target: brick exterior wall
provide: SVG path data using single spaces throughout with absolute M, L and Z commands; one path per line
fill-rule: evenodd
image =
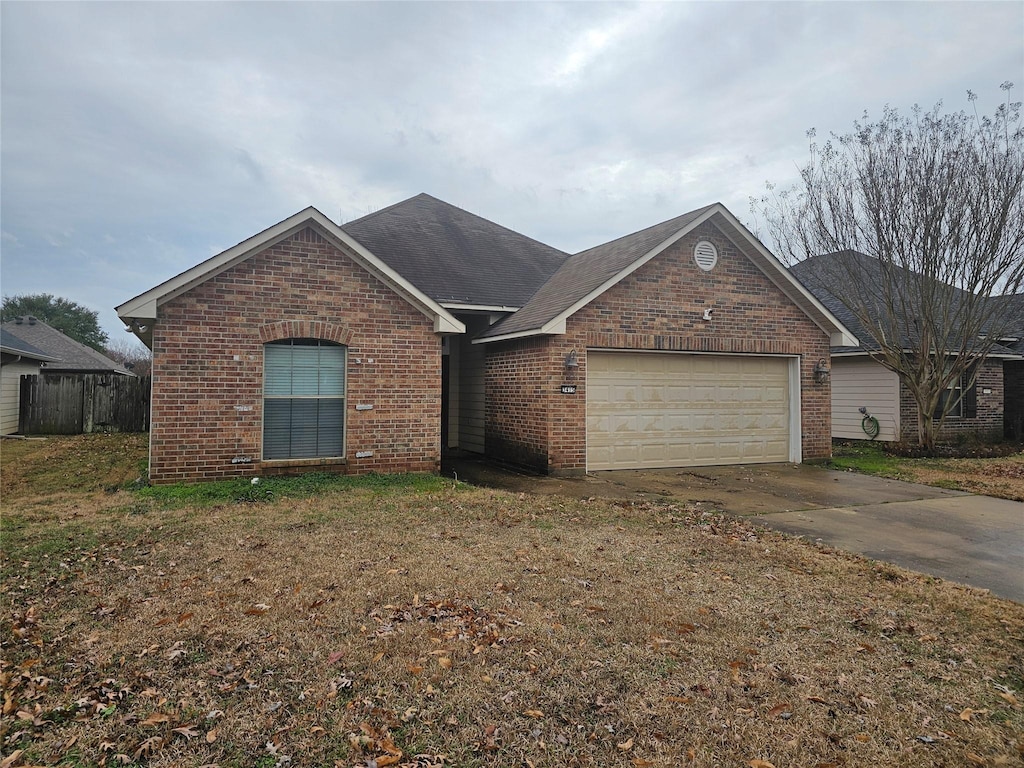
M 274 474 L 312 469 L 350 473 L 438 470 L 440 459 L 441 340 L 433 331 L 432 321 L 311 229 L 307 228 L 206 281 L 161 306 L 154 328 L 150 479 L 156 483 Z M 302 337 L 319 338 L 347 345 L 346 437 L 344 458 L 262 462 L 263 344 L 273 340 Z M 355 410 L 358 404 L 374 406 L 370 410 Z M 355 453 L 372 452 L 371 456 L 357 458 Z
M 977 435 L 986 438 L 1002 436 L 1004 429 L 1004 415 L 1003 362 L 999 360 L 986 360 L 982 365 L 977 377 L 977 418 L 947 417 L 938 436 L 939 441 L 948 441 L 971 435 Z M 918 415 L 916 402 L 901 381 L 900 386 L 900 422 L 902 439 L 916 442 L 918 434 Z M 991 390 L 990 394 L 983 394 L 986 388 Z
M 549 337 L 537 337 L 487 346 L 485 381 L 485 449 L 487 456 L 542 472 L 548 471 L 551 436 L 551 407 L 553 382 L 552 371 L 556 369 L 552 356 L 552 345 Z
M 1004 428 L 1006 437 L 1018 440 L 1024 440 L 1024 361 L 1007 361 L 1003 363 L 1004 385 Z
M 586 352 L 587 348 L 785 355 L 800 356 L 802 452 L 805 461 L 831 456 L 830 385 L 815 384 L 813 370 L 818 360 L 829 357 L 828 337 L 713 225 L 705 224 L 567 319 L 567 334 L 531 341 L 529 356 L 517 356 L 525 341 L 488 344 L 487 385 L 487 454 L 554 473 L 576 474 L 586 469 Z M 700 239 L 708 239 L 718 247 L 720 261 L 712 272 L 703 272 L 693 263 L 693 247 Z M 576 349 L 579 368 L 566 370 L 563 359 Z M 526 405 L 533 413 L 517 422 L 511 417 Z M 561 384 L 576 384 L 576 395 L 559 394 Z M 714 308 L 710 322 L 701 319 L 705 308 Z

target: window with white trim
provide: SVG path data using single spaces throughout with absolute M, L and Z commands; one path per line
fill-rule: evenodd
M 955 378 L 948 386 L 947 389 L 940 394 L 940 398 L 936 410 L 936 416 L 940 414 L 945 410 L 947 403 L 952 403 L 947 416 L 952 417 L 959 417 L 963 416 L 963 376 Z
M 346 347 L 323 340 L 301 338 L 271 342 L 264 346 L 263 458 L 267 460 L 330 457 L 344 457 Z

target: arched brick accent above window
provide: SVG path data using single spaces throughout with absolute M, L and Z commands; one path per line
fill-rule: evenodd
M 307 320 L 285 320 L 261 325 L 259 329 L 261 342 L 266 343 L 293 338 L 314 338 L 333 342 L 348 346 L 355 333 L 351 328 L 323 321 Z

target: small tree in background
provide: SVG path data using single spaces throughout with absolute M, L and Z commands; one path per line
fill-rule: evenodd
M 1009 101 L 1012 82 L 1001 85 L 1008 97 L 991 118 L 963 112 L 943 114 L 941 103 L 926 113 L 916 106 L 909 117 L 887 107 L 878 121 L 870 121 L 866 113 L 849 134 L 834 136 L 821 147 L 812 142 L 810 161 L 800 169 L 800 183 L 782 192 L 769 185 L 767 195 L 751 204 L 767 227 L 777 253 L 791 264 L 817 254 L 854 251 L 873 257 L 869 263 L 858 257 L 835 258 L 835 271 L 822 286 L 848 307 L 878 347 L 871 357 L 896 373 L 917 404 L 919 444 L 933 451 L 940 428 L 959 400 L 947 396 L 958 381 L 973 387 L 978 365 L 1014 321 L 987 297 L 1021 292 L 1024 275 L 1024 143 L 1019 104 Z
M 26 295 L 4 296 L 0 311 L 0 322 L 6 322 L 21 316 L 33 316 L 79 342 L 102 352 L 109 336 L 99 327 L 98 313 L 70 300 L 53 296 L 52 294 L 32 294 Z
M 115 340 L 108 343 L 103 351 L 110 358 L 124 365 L 127 369 L 140 376 L 149 376 L 152 368 L 152 352 L 134 337 Z

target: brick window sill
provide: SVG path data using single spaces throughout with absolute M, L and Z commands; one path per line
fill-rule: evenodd
M 315 458 L 263 460 L 259 464 L 266 468 L 311 467 L 318 466 L 330 466 L 347 465 L 347 460 L 343 457 L 317 457 Z

